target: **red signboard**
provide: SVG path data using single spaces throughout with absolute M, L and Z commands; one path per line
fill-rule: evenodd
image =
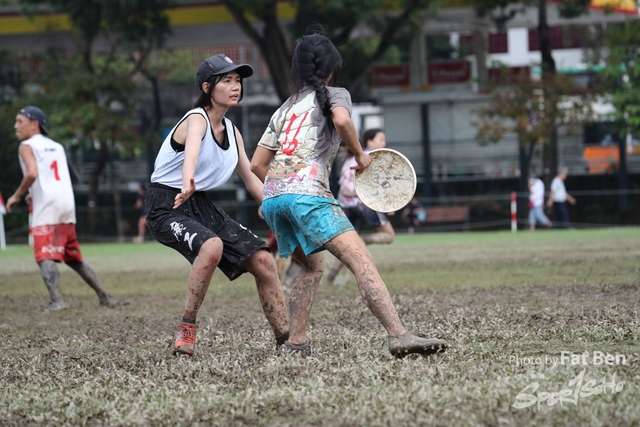
M 403 64 L 399 65 L 387 65 L 374 67 L 371 75 L 370 86 L 373 87 L 406 86 L 410 85 L 410 69 L 408 64 Z
M 463 83 L 468 81 L 471 77 L 471 63 L 468 61 L 450 61 L 452 62 L 430 63 L 428 65 L 428 82 L 430 85 Z

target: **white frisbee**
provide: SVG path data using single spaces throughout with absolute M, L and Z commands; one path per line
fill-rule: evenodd
M 415 194 L 417 181 L 415 171 L 411 163 L 403 154 L 391 149 L 382 148 L 370 151 L 371 163 L 364 171 L 355 174 L 355 189 L 358 196 L 367 207 L 379 212 L 395 212 L 408 204 Z

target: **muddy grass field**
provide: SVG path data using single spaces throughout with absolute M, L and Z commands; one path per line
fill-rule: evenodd
M 313 308 L 309 330 L 310 342 L 320 357 L 308 360 L 276 350 L 250 275 L 231 283 L 217 271 L 199 316 L 196 355 L 191 358 L 171 356 L 172 332 L 181 315 L 189 265 L 179 255 L 154 243 L 83 245 L 84 256 L 122 306 L 114 310 L 98 307 L 98 300 L 70 269 L 61 266 L 62 291 L 72 308 L 47 315 L 39 313 L 49 300 L 29 248 L 12 246 L 0 254 L 0 426 L 58 425 L 345 426 L 437 425 L 442 426 L 638 426 L 640 422 L 640 228 L 590 231 L 400 235 L 393 245 L 370 247 L 407 329 L 447 339 L 452 347 L 442 355 L 395 360 L 388 352 L 384 330 L 366 308 L 353 281 L 340 288 L 321 284 Z

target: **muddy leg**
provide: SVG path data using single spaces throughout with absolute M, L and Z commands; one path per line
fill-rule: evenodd
M 217 237 L 208 240 L 202 245 L 196 258 L 193 264 L 189 276 L 186 297 L 186 301 L 183 318 L 193 320 L 194 323 L 209 286 L 213 274 L 221 259 L 223 248 L 223 242 Z
M 406 332 L 400 320 L 387 289 L 377 270 L 375 263 L 371 255 L 355 231 L 349 231 L 329 241 L 325 246 L 333 255 L 346 265 L 349 270 L 353 272 L 356 278 L 360 292 L 371 312 L 375 315 L 385 328 L 390 336 L 398 336 Z
M 265 250 L 259 250 L 250 257 L 243 265 L 246 270 L 254 276 L 259 296 L 264 314 L 272 329 L 277 340 L 289 331 L 286 303 L 273 257 Z
M 38 263 L 39 267 L 40 267 L 41 275 L 48 290 L 50 295 L 50 302 L 52 303 L 65 302 L 59 288 L 59 271 L 55 262 L 51 260 L 43 260 Z
M 68 262 L 67 265 L 80 275 L 83 280 L 95 291 L 101 301 L 107 299 L 109 296 L 105 290 L 102 286 L 100 281 L 95 271 L 85 262 Z
M 322 277 L 324 269 L 324 255 L 321 253 L 305 256 L 302 250 L 298 247 L 294 253 L 301 267 L 301 271 L 295 281 L 289 304 L 290 310 L 290 335 L 289 342 L 294 345 L 304 344 L 306 341 L 306 329 L 314 297 L 319 283 Z
M 374 228 L 375 232 L 371 234 L 364 236 L 363 240 L 366 245 L 373 244 L 389 244 L 393 242 L 395 238 L 395 232 L 390 222 L 387 222 L 384 226 L 376 227 Z

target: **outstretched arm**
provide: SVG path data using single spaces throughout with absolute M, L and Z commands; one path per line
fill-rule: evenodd
M 199 114 L 192 114 L 184 121 L 187 128 L 187 133 L 185 143 L 185 153 L 182 171 L 182 187 L 181 192 L 176 195 L 173 209 L 176 209 L 188 199 L 196 190 L 194 177 L 202 140 L 207 128 L 207 123 L 204 117 Z
M 25 164 L 26 168 L 23 178 L 19 186 L 11 197 L 7 201 L 6 207 L 8 212 L 11 212 L 14 207 L 19 204 L 22 197 L 34 183 L 38 176 L 37 163 L 31 147 L 23 144 L 19 149 L 19 155 Z

